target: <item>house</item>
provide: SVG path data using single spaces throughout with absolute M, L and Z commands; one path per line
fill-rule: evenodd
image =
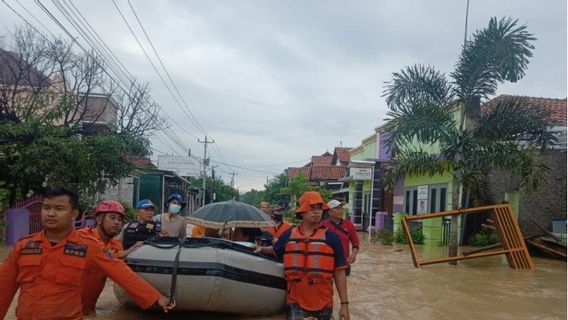
M 336 147 L 333 154 L 326 152 L 320 155 L 311 156 L 311 161 L 301 167 L 290 167 L 287 169 L 288 177 L 288 182 L 297 175 L 301 173 L 306 177 L 311 185 L 325 188 L 333 191 L 337 191 L 341 189 L 343 185 L 343 182 L 339 180 L 347 176 L 347 168 L 349 161 L 349 148 L 343 147 Z
M 567 208 L 566 204 L 567 196 L 566 164 L 567 160 L 567 99 L 560 99 L 533 97 L 526 97 L 530 107 L 541 108 L 547 113 L 550 126 L 548 130 L 556 136 L 558 140 L 553 147 L 545 152 L 544 162 L 550 170 L 547 182 L 534 193 L 527 193 L 519 188 L 518 179 L 507 174 L 493 171 L 488 178 L 488 185 L 489 193 L 484 201 L 496 203 L 507 202 L 511 204 L 518 219 L 519 224 L 524 233 L 533 234 L 541 232 L 533 222 L 554 232 L 557 224 L 562 225 L 561 229 L 566 233 L 565 226 L 567 215 Z M 497 102 L 511 96 L 501 95 L 487 102 L 482 108 L 489 108 Z
M 384 126 L 377 126 L 373 134 L 362 140 L 360 145 L 350 150 L 349 176 L 342 180 L 349 184 L 349 201 L 352 205 L 350 208 L 351 219 L 356 226 L 360 229 L 366 229 L 370 226 L 375 226 L 376 212 L 386 212 L 390 217 L 394 213 L 402 210 L 403 197 L 402 180 L 397 183 L 393 191 L 386 190 L 385 177 L 391 165 L 391 156 L 390 149 L 387 144 L 388 133 L 384 131 Z

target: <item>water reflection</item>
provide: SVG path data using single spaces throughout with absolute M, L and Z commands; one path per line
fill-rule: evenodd
M 514 270 L 509 268 L 504 258 L 498 256 L 462 261 L 456 267 L 445 264 L 428 265 L 420 269 L 414 269 L 408 248 L 402 245 L 384 246 L 368 242 L 366 235 L 362 235 L 361 251 L 348 279 L 348 289 L 352 319 L 536 319 L 566 319 L 566 263 L 561 261 L 533 258 L 536 268 L 535 272 Z M 158 311 L 142 311 L 126 306 L 119 306 L 113 294 L 111 285 L 108 283 L 97 305 L 97 315 L 87 319 L 156 319 L 165 317 Z M 173 319 L 255 319 L 285 319 L 284 314 L 268 317 L 255 317 L 202 313 L 174 312 L 167 317 Z M 418 245 L 417 249 L 423 259 L 437 258 L 448 253 L 442 249 L 433 247 L 424 248 Z M 13 307 L 6 319 L 13 319 Z M 246 292 L 242 293 L 246 300 Z

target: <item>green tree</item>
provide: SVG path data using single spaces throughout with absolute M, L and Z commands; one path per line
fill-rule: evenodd
M 453 176 L 452 206 L 454 210 L 460 209 L 463 192 L 476 192 L 489 170 L 504 170 L 521 178 L 521 186 L 528 191 L 534 190 L 544 182 L 549 171 L 543 161 L 543 151 L 556 139 L 546 131 L 547 124 L 546 116 L 541 109 L 528 106 L 525 99 L 510 97 L 481 112 L 480 103 L 495 94 L 498 84 L 508 81 L 515 82 L 523 77 L 534 48 L 531 43 L 537 39 L 526 30 L 526 26 L 517 26 L 517 20 L 492 18 L 488 26 L 474 33 L 472 40 L 466 41 L 454 71 L 450 74 L 451 80 L 431 66 L 415 65 L 393 74 L 393 79 L 386 85 L 384 95 L 389 108 L 387 130 L 391 133 L 389 142 L 396 160 L 390 179 L 390 186 L 400 175 L 433 175 L 449 171 Z M 451 220 L 450 237 L 450 256 L 457 256 L 457 216 Z M 426 149 L 438 145 L 441 154 L 433 154 Z
M 207 191 L 205 200 L 207 205 L 208 204 L 213 202 L 218 202 L 227 201 L 235 198 L 237 193 L 235 189 L 228 185 L 219 177 L 215 177 L 215 181 L 214 186 L 212 178 L 208 176 L 206 179 L 206 185 Z M 189 177 L 188 180 L 193 187 L 202 188 L 203 182 L 203 177 Z M 212 201 L 211 196 L 211 190 L 214 188 L 216 196 L 215 201 Z
M 265 192 L 266 191 L 262 190 L 251 189 L 251 190 L 241 195 L 240 200 L 242 202 L 258 207 L 259 203 L 265 199 Z
M 286 187 L 288 179 L 287 171 L 275 176 L 269 183 L 264 185 L 265 189 L 264 196 L 264 200 L 269 202 L 272 204 L 277 204 L 285 206 L 289 203 L 289 196 L 283 193 L 282 189 Z

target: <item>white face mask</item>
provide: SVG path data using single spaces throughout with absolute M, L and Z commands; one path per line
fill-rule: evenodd
M 181 208 L 181 206 L 176 204 L 170 204 L 169 208 L 169 212 L 173 214 L 178 214 L 180 212 Z

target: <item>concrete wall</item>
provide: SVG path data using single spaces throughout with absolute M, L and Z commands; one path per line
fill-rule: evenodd
M 520 190 L 518 204 L 518 212 L 514 212 L 519 218 L 519 223 L 523 232 L 530 234 L 540 232 L 529 220 L 533 220 L 550 231 L 552 231 L 552 220 L 557 219 L 562 219 L 566 220 L 567 216 L 567 193 L 566 166 L 567 160 L 566 151 L 556 150 L 550 150 L 545 158 L 545 163 L 550 169 L 550 174 L 547 183 L 535 192 L 531 193 Z M 488 200 L 496 203 L 500 203 L 507 199 L 515 208 L 515 191 L 518 191 L 518 179 L 513 178 L 508 174 L 506 174 L 502 173 L 491 173 L 488 178 L 490 195 Z

